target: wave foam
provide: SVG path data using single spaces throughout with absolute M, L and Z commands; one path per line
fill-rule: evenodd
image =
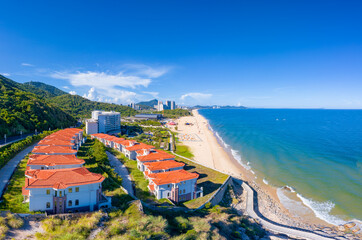
M 242 159 L 238 151 L 233 149 L 231 149 L 231 153 L 234 158 L 246 169 L 249 170 L 251 169 L 250 166 L 247 165 L 243 163 Z
M 264 184 L 269 185 L 269 183 L 264 177 L 263 180 Z
M 310 208 L 314 213 L 317 217 L 331 224 L 336 225 L 340 225 L 345 223 L 346 222 L 337 217 L 330 214 L 331 210 L 334 208 L 335 204 L 331 201 L 321 202 L 316 201 L 303 197 L 301 194 L 297 193 L 298 198 L 303 202 L 303 204 Z

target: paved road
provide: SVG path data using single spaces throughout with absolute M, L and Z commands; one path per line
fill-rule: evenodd
M 6 142 L 5 144 L 5 139 L 1 139 L 0 142 L 0 147 L 6 146 L 7 145 L 18 141 L 24 139 L 28 136 L 31 136 L 35 134 L 24 134 L 22 135 L 8 137 Z
M 287 226 L 282 225 L 271 221 L 271 220 L 267 219 L 260 214 L 256 205 L 258 203 L 255 203 L 257 200 L 256 196 L 254 196 L 254 192 L 252 188 L 247 184 L 244 181 L 242 184 L 243 189 L 245 189 L 247 193 L 247 197 L 246 210 L 247 214 L 253 218 L 258 220 L 263 227 L 274 232 L 285 234 L 291 237 L 301 238 L 315 240 L 326 240 L 335 239 L 333 238 L 326 237 L 318 234 L 301 229 L 297 229 Z
M 116 173 L 122 177 L 122 187 L 126 189 L 127 190 L 129 195 L 134 196 L 132 181 L 130 177 L 129 173 L 127 169 L 120 160 L 117 159 L 114 155 L 107 151 L 108 152 L 106 152 L 111 166 L 113 167 Z
M 3 167 L 0 170 L 0 197 L 1 197 L 12 175 L 19 163 L 27 154 L 31 152 L 34 147 L 37 143 L 36 143 L 32 145 L 23 150 L 19 153 L 12 159 Z

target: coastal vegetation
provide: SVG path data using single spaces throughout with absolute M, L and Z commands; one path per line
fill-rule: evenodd
M 56 216 L 52 216 L 42 221 L 42 227 L 45 232 L 37 232 L 35 235 L 36 239 L 42 240 L 51 239 L 87 239 L 91 231 L 96 228 L 101 219 L 103 214 L 100 212 L 95 212 L 95 213 L 84 215 L 80 215 L 76 217 L 69 219 L 61 219 Z
M 9 229 L 9 228 L 16 229 L 17 229 L 23 226 L 24 225 L 24 221 L 19 217 L 14 214 L 10 213 L 9 213 L 5 216 L 7 217 L 0 217 L 0 240 L 5 239 L 7 233 Z
M 0 88 L 1 92 L 0 99 L 0 136 L 3 137 L 5 133 L 7 136 L 18 135 L 22 132 L 23 134 L 35 131 L 35 128 L 39 132 L 50 129 L 53 129 L 71 126 L 76 124 L 76 119 L 58 107 L 51 104 L 44 99 L 30 92 L 27 92 L 19 88 L 19 84 L 7 78 L 0 75 Z

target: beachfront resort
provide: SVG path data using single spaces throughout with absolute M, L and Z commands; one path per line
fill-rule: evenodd
M 127 140 L 106 134 L 99 133 L 90 135 L 92 139 L 97 139 L 108 147 L 113 148 L 123 153 L 128 159 L 137 161 L 137 166 L 139 170 L 143 172 L 145 178 L 149 180 L 148 189 L 157 199 L 168 199 L 176 203 L 191 200 L 203 196 L 203 189 L 197 187 L 197 181 L 199 174 L 195 173 L 191 173 L 183 169 L 185 164 L 175 161 L 175 156 L 164 151 L 157 149 L 153 146 L 132 140 Z

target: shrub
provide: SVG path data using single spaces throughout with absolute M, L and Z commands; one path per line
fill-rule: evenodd
M 13 214 L 9 213 L 7 216 L 7 223 L 9 227 L 17 229 L 23 226 L 24 224 L 24 223 L 23 219 Z

